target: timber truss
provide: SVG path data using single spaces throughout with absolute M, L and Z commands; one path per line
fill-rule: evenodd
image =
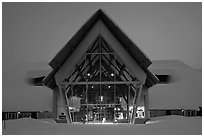
M 82 98 L 82 106 L 87 106 L 84 110 L 85 113 L 87 107 L 88 109 L 88 104 L 96 104 L 101 102 L 97 102 L 93 95 L 98 96 L 113 96 L 108 100 L 111 104 L 115 105 L 119 104 L 119 97 L 123 97 L 127 105 L 127 114 L 128 114 L 127 118 L 129 123 L 135 123 L 136 112 L 138 107 L 143 86 L 133 73 L 127 67 L 122 61 L 119 56 L 115 53 L 107 41 L 103 37 L 100 33 L 94 40 L 91 44 L 88 49 L 84 54 L 81 59 L 75 66 L 75 67 L 72 71 L 69 76 L 65 78 L 63 82 L 59 86 L 60 92 L 62 96 L 63 100 L 67 123 L 72 123 L 72 118 L 70 113 L 69 104 L 69 100 L 72 96 L 76 96 Z M 133 111 L 130 117 L 129 115 L 129 106 L 131 103 L 133 106 Z

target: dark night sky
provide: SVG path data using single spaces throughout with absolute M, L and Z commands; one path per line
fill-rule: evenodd
M 3 72 L 10 71 L 23 62 L 43 62 L 41 61 L 49 62 L 66 43 L 89 18 L 94 12 L 100 8 L 104 9 L 120 27 L 138 46 L 151 60 L 176 59 L 183 61 L 187 64 L 196 68 L 202 69 L 202 3 L 3 3 L 2 8 L 2 32 L 3 30 L 2 37 L 3 42 L 2 51 L 2 58 Z

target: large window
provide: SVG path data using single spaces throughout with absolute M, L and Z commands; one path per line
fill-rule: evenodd
M 67 83 L 66 88 L 67 93 L 66 97 L 69 101 L 69 106 L 71 113 L 73 122 L 86 122 L 90 123 L 105 122 L 117 122 L 128 123 L 130 118 L 130 109 L 132 104 L 133 99 L 137 97 L 135 93 L 138 93 L 137 81 L 136 77 L 120 58 L 111 48 L 107 42 L 99 35 L 94 41 L 87 51 L 82 57 L 70 74 L 63 82 Z M 80 101 L 80 107 L 72 106 L 70 105 L 74 98 L 81 98 L 77 101 Z

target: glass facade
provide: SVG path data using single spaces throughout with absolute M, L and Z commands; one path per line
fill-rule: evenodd
M 70 75 L 63 82 L 67 83 L 65 87 L 66 93 L 66 99 L 68 102 L 68 106 L 71 114 L 72 122 L 97 123 L 103 123 L 107 122 L 116 123 L 130 123 L 131 108 L 132 102 L 138 95 L 137 94 L 138 90 L 137 79 L 120 58 L 111 48 L 107 42 L 99 34 L 92 43 L 87 51 L 72 71 Z M 64 113 L 60 116 L 63 117 Z

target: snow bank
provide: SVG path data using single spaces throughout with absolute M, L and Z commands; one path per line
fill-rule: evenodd
M 97 134 L 98 135 L 135 135 L 133 134 L 142 135 L 156 135 L 158 134 L 177 135 L 181 134 L 186 135 L 195 135 L 202 134 L 202 118 L 200 117 L 190 117 L 174 116 L 171 116 L 167 117 L 152 118 L 147 124 L 141 124 L 137 125 L 129 124 L 108 124 L 110 125 L 104 124 L 83 124 L 77 123 L 73 124 L 55 123 L 53 120 L 49 119 L 38 120 L 30 119 L 26 119 L 10 120 L 6 121 L 6 127 L 3 131 L 3 135 L 43 135 L 41 134 L 48 135 L 57 135 L 61 134 L 61 135 L 65 134 L 74 135 L 84 135 L 84 134 L 88 135 L 92 134 L 93 135 Z

